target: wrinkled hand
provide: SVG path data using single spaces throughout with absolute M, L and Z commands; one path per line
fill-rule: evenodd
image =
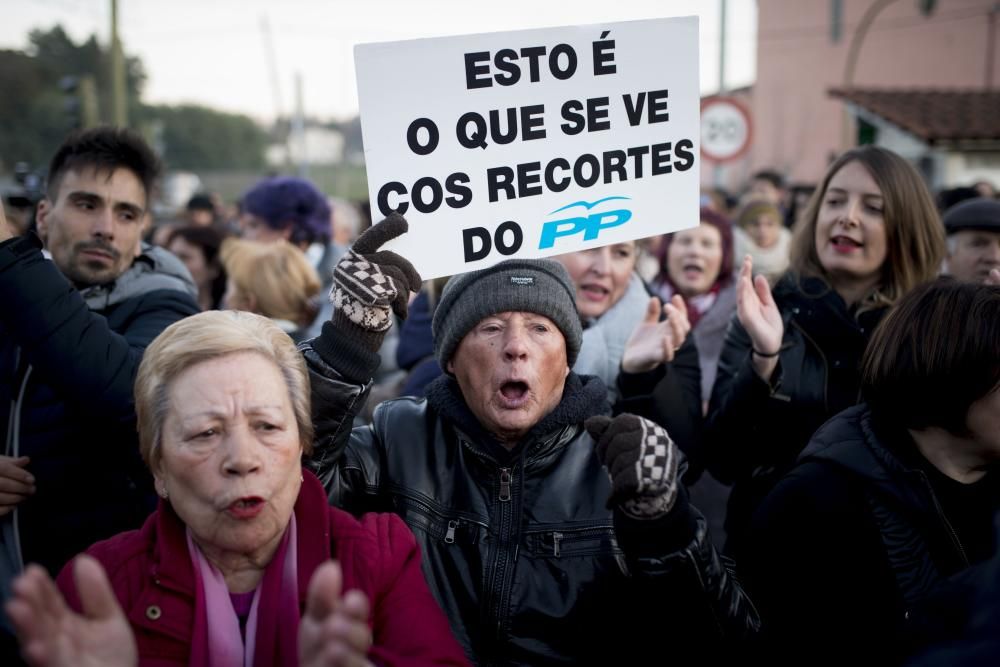
M 29 496 L 35 493 L 35 479 L 25 468 L 31 460 L 27 457 L 16 458 L 0 455 L 0 517 L 13 511 L 15 507 Z
M 394 212 L 385 219 L 364 232 L 338 263 L 334 272 L 333 302 L 336 308 L 334 321 L 341 325 L 353 326 L 367 332 L 386 332 L 391 325 L 390 310 L 405 319 L 407 312 L 410 293 L 420 290 L 421 278 L 409 261 L 394 252 L 377 250 L 385 243 L 407 232 L 408 224 L 402 216 Z
M 996 268 L 990 271 L 985 280 L 984 284 L 992 286 L 1000 286 L 1000 269 Z
M 585 427 L 597 444 L 597 455 L 611 477 L 612 492 L 607 502 L 609 509 L 619 505 L 625 513 L 640 519 L 653 519 L 664 515 L 672 508 L 677 495 L 679 451 L 664 429 L 650 420 L 626 413 L 613 418 L 597 415 L 586 420 Z
M 342 573 L 338 563 L 329 561 L 316 570 L 309 585 L 305 612 L 301 620 L 299 631 L 299 647 L 300 665 L 312 667 L 371 667 L 366 655 L 372 644 L 372 634 L 367 623 L 369 615 L 369 601 L 363 592 L 353 590 L 342 595 Z
M 74 560 L 73 571 L 84 614 L 78 614 L 69 608 L 60 592 L 45 570 L 37 565 L 29 565 L 25 572 L 13 583 L 13 593 L 5 608 L 15 627 L 25 661 L 35 667 L 130 667 L 138 664 L 138 654 L 132 630 L 116 599 L 106 575 L 100 564 L 90 556 L 82 555 Z
M 622 360 L 622 369 L 628 373 L 640 373 L 652 370 L 661 364 L 672 361 L 691 329 L 683 298 L 679 295 L 674 295 L 670 302 L 661 307 L 666 319 L 660 322 L 660 299 L 654 296 L 650 298 L 644 319 L 633 331 L 626 344 Z

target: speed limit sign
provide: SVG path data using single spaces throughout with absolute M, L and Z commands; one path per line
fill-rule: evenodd
M 738 158 L 749 148 L 751 137 L 751 125 L 749 113 L 743 104 L 732 98 L 724 97 L 713 97 L 703 101 L 701 107 L 701 153 L 706 159 L 717 162 L 727 162 Z

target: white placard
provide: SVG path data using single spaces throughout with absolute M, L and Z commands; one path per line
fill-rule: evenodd
M 358 45 L 355 50 L 360 109 L 373 220 L 378 220 L 397 208 L 410 223 L 410 232 L 387 246 L 409 258 L 425 279 L 482 268 L 504 259 L 544 257 L 673 231 L 698 225 L 699 185 L 699 134 L 698 17 L 684 17 Z

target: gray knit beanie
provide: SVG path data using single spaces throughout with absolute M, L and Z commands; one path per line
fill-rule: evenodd
M 565 268 L 555 260 L 537 259 L 514 259 L 501 262 L 488 268 L 457 275 L 449 280 L 442 293 L 433 317 L 432 328 L 435 355 L 442 369 L 447 369 L 447 364 L 464 336 L 481 320 L 493 314 L 510 311 L 532 312 L 547 317 L 559 328 L 565 339 L 568 366 L 572 367 L 578 355 L 582 340 L 582 328 L 575 301 L 575 288 Z

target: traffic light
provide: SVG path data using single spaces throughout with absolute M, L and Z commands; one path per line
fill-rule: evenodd
M 80 79 L 76 76 L 69 75 L 61 78 L 58 85 L 63 95 L 63 112 L 68 120 L 69 128 L 72 130 L 82 129 L 83 123 L 81 108 L 82 107 L 79 95 L 79 89 Z
M 61 78 L 58 85 L 63 95 L 63 109 L 71 130 L 84 129 L 96 125 L 98 121 L 96 85 L 93 75 L 68 75 Z

